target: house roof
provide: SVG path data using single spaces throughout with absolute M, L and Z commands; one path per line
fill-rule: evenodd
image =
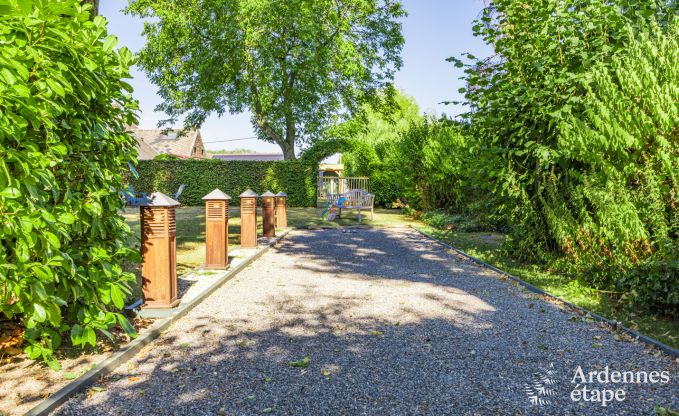
M 135 134 L 140 140 L 148 144 L 159 154 L 168 154 L 183 157 L 190 157 L 199 133 L 199 130 L 190 130 L 180 134 L 182 130 L 176 129 L 167 130 L 163 129 L 147 129 L 131 128 L 131 132 Z
M 138 134 L 133 133 L 133 134 L 137 140 L 137 147 L 139 155 L 139 160 L 151 160 L 160 154 L 152 147 L 137 135 Z
M 227 161 L 273 161 L 284 160 L 283 154 L 271 153 L 246 153 L 242 154 L 213 154 L 211 158 Z

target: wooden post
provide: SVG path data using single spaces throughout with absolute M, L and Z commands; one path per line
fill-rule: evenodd
M 276 196 L 276 227 L 280 229 L 287 228 L 287 214 L 286 201 L 287 195 L 283 192 L 279 192 Z
M 206 237 L 206 253 L 205 268 L 212 269 L 222 269 L 227 267 L 228 263 L 228 207 L 231 197 L 217 188 L 203 198 L 205 201 Z
M 275 237 L 274 214 L 274 203 L 275 195 L 267 190 L 266 192 L 261 195 L 262 201 L 262 208 L 263 230 L 263 235 L 266 237 Z
M 241 229 L 240 238 L 241 248 L 257 248 L 257 207 L 256 200 L 258 196 L 254 191 L 248 189 L 240 195 L 240 202 L 241 210 L 240 214 L 241 220 Z
M 179 302 L 177 295 L 176 260 L 176 221 L 175 208 L 180 203 L 165 195 L 156 191 L 140 206 L 141 218 L 141 244 L 142 264 L 141 268 L 142 282 L 142 290 L 144 303 L 142 307 L 147 308 L 170 308 L 176 306 Z

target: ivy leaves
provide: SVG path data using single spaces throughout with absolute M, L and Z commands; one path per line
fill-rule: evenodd
M 130 87 L 122 80 L 128 76 L 133 55 L 126 49 L 116 51 L 117 39 L 106 34 L 106 21 L 102 16 L 90 20 L 89 6 L 74 0 L 36 2 L 22 1 L 1 2 L 0 28 L 0 186 L 0 310 L 7 318 L 22 319 L 28 344 L 25 351 L 31 358 L 42 358 L 55 368 L 59 368 L 52 352 L 62 343 L 62 335 L 69 334 L 74 345 L 95 345 L 97 333 L 107 333 L 111 326 L 118 324 L 133 335 L 134 330 L 120 313 L 135 277 L 117 264 L 136 255 L 125 246 L 129 229 L 118 217 L 122 203 L 116 191 L 123 188 L 122 174 L 135 156 L 135 141 L 125 131 L 125 125 L 134 123 L 136 104 L 129 94 Z

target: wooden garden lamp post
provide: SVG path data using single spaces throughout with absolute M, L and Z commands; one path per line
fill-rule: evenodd
M 274 213 L 274 204 L 275 196 L 271 191 L 267 191 L 261 195 L 262 201 L 263 234 L 266 237 L 275 237 Z
M 241 248 L 257 248 L 257 207 L 256 200 L 258 196 L 255 192 L 250 189 L 248 189 L 240 195 L 240 205 L 241 209 L 240 213 L 241 219 L 241 233 L 240 238 Z
M 286 203 L 287 195 L 283 192 L 279 192 L 276 196 L 276 227 L 280 229 L 287 228 L 287 214 Z
M 177 295 L 176 256 L 176 220 L 175 209 L 180 203 L 160 192 L 155 192 L 148 197 L 140 207 L 141 215 L 141 244 L 142 264 L 141 268 L 144 308 L 168 308 L 176 306 L 179 302 Z
M 205 268 L 212 269 L 224 269 L 228 264 L 228 207 L 231 197 L 218 189 L 215 189 L 206 196 L 202 198 L 205 202 L 206 234 L 206 255 Z

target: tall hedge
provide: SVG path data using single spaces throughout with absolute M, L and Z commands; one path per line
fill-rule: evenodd
M 135 276 L 120 269 L 121 261 L 137 255 L 126 243 L 130 229 L 119 214 L 122 204 L 118 194 L 123 185 L 122 173 L 136 156 L 134 139 L 125 132 L 125 125 L 135 122 L 134 111 L 137 107 L 130 95 L 131 88 L 124 82 L 134 58 L 128 49 L 114 50 L 117 40 L 107 35 L 106 20 L 101 16 L 91 19 L 91 5 L 82 6 L 79 0 L 0 2 L 0 182 L 0 311 L 6 318 L 18 320 L 25 327 L 26 353 L 32 358 L 42 357 L 54 368 L 58 367 L 52 352 L 69 332 L 73 345 L 96 345 L 96 331 L 110 336 L 108 329 L 117 322 L 132 334 L 133 329 L 119 312 Z
M 195 206 L 203 204 L 202 197 L 217 187 L 234 198 L 232 203 L 238 204 L 238 195 L 248 188 L 260 193 L 269 190 L 275 193 L 282 191 L 288 195 L 288 206 L 316 206 L 317 165 L 300 161 L 225 161 L 214 159 L 199 160 L 195 159 L 183 159 L 179 160 L 160 160 L 140 161 L 137 167 L 138 177 L 128 179 L 136 191 L 149 193 L 159 191 L 172 196 L 182 183 L 187 185 L 179 200 L 182 204 Z

